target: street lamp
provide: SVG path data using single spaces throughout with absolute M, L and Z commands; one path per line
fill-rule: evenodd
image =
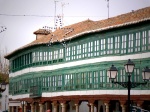
M 6 84 L 7 83 L 3 82 L 1 83 L 0 84 L 0 92 L 4 92 L 6 89 Z
M 118 72 L 117 68 L 113 65 L 108 69 L 107 74 L 111 80 L 112 82 L 112 83 L 121 85 L 123 87 L 128 89 L 128 112 L 130 109 L 130 92 L 131 88 L 134 88 L 140 85 L 144 85 L 147 84 L 147 83 L 150 79 L 150 70 L 147 66 L 142 72 L 142 74 L 144 82 L 143 83 L 137 82 L 132 82 L 130 81 L 131 75 L 134 69 L 135 64 L 129 59 L 128 62 L 123 66 L 125 66 L 125 70 L 128 75 L 128 82 L 118 82 L 113 80 L 115 79 L 117 74 L 118 74 Z
M 7 99 L 7 95 L 5 95 L 5 112 L 6 112 L 6 105 Z

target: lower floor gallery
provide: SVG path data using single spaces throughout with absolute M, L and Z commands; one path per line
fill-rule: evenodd
M 16 99 L 21 102 L 24 101 L 24 103 L 19 106 L 9 106 L 9 112 L 21 112 L 19 111 L 26 112 L 46 112 L 46 110 L 50 109 L 51 111 L 52 112 L 129 112 L 128 110 L 127 103 L 128 103 L 127 99 L 127 95 L 76 95 L 72 96 L 66 96 L 48 97 L 42 97 L 30 98 Z M 146 111 L 146 110 L 150 111 L 150 95 L 131 95 L 131 103 L 134 108 L 131 109 L 140 109 L 140 108 Z

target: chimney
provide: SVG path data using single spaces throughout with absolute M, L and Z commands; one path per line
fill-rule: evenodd
M 36 40 L 41 39 L 39 38 L 44 38 L 42 37 L 51 33 L 51 30 L 41 29 L 38 30 L 33 33 L 36 35 Z

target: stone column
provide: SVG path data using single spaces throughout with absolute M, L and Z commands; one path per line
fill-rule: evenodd
M 25 103 L 24 106 L 24 112 L 27 112 L 27 103 Z
M 12 106 L 12 112 L 14 112 L 14 106 Z
M 25 103 L 26 104 L 21 104 L 21 106 L 22 112 L 26 112 L 26 108 L 27 104 Z M 17 109 L 17 108 L 16 107 L 16 109 Z
M 128 102 L 124 99 L 120 99 L 122 100 L 119 100 L 121 108 L 122 108 L 122 112 L 126 112 L 126 102 Z
M 18 112 L 18 107 L 19 109 L 18 105 L 16 108 L 16 112 Z
M 95 104 L 91 103 L 90 102 L 91 110 L 90 112 L 94 112 L 94 105 Z
M 11 107 L 9 105 L 8 112 L 11 112 Z
M 107 103 L 103 103 L 105 104 L 105 108 L 106 112 L 109 112 L 109 104 Z
M 76 110 L 76 112 L 79 112 L 79 104 L 75 104 Z
M 39 104 L 40 110 L 40 112 L 43 112 L 43 104 L 41 103 Z
M 126 112 L 126 108 L 124 104 L 121 105 L 122 111 L 122 112 Z
M 66 104 L 65 103 L 61 103 L 62 111 L 62 112 L 66 112 Z
M 58 105 L 57 102 L 53 102 L 54 112 L 57 112 Z
M 34 112 L 34 104 L 30 104 L 31 108 L 31 112 Z

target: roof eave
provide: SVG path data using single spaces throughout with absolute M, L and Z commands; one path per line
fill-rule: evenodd
M 60 40 L 60 42 L 66 41 L 72 39 L 83 35 L 92 33 L 99 32 L 106 30 L 110 30 L 110 29 L 122 27 L 135 24 L 146 21 L 150 20 L 150 17 L 146 18 L 140 20 L 129 22 L 124 23 L 122 24 L 114 25 L 106 27 L 93 30 L 86 31 L 79 33 L 75 35 L 69 36 L 68 38 L 64 38 Z M 8 59 L 15 53 L 19 52 L 21 50 L 31 47 L 38 45 L 48 44 L 45 42 L 39 42 L 41 43 L 37 43 L 29 45 L 25 47 L 20 48 L 9 54 L 4 57 L 7 59 Z M 57 42 L 59 41 L 54 41 L 53 43 Z
M 135 24 L 146 21 L 150 20 L 150 16 L 149 18 L 145 18 L 141 20 L 129 22 L 123 24 L 115 25 L 107 27 L 97 29 L 83 32 L 80 33 L 69 37 L 67 38 L 61 39 L 60 42 L 61 42 L 75 38 L 79 36 L 81 36 L 87 34 L 98 32 L 104 31 L 105 30 L 109 30 L 114 28 L 118 28 L 121 27 Z

